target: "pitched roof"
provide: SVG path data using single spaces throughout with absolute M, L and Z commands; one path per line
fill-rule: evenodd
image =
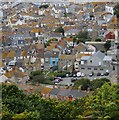
M 37 33 L 42 32 L 42 29 L 40 28 L 34 28 L 30 31 L 33 33 Z
M 81 57 L 82 58 L 80 59 L 85 61 L 89 59 L 91 57 L 89 56 L 85 56 Z
M 0 83 L 2 82 L 6 82 L 4 81 L 8 80 L 8 76 L 7 78 L 5 75 L 1 75 L 3 76 L 0 76 Z
M 69 42 L 73 42 L 73 38 L 65 38 L 65 40 Z
M 70 96 L 70 94 L 73 98 L 77 98 L 84 97 L 86 94 L 87 96 L 87 93 L 82 91 L 75 90 L 71 90 L 68 95 Z
M 59 91 L 57 95 L 64 96 L 64 97 L 68 96 L 71 90 L 67 89 L 63 89 Z
M 79 45 L 74 47 L 74 50 L 85 50 L 87 47 L 85 45 L 81 44 L 79 44 Z
M 105 54 L 99 51 L 96 52 L 91 56 L 95 56 L 101 59 L 103 59 L 105 56 Z
M 47 46 L 47 50 L 51 50 L 57 47 L 57 44 L 53 43 L 51 43 L 50 46 Z
M 41 90 L 41 94 L 46 94 L 50 93 L 50 92 L 52 89 L 53 88 L 45 87 Z
M 75 60 L 75 55 L 67 55 L 63 54 L 59 56 L 59 59 L 66 60 Z
M 3 63 L 4 62 L 0 61 L 0 67 L 2 67 Z
M 7 55 L 7 57 L 14 58 L 15 54 L 15 51 L 10 51 Z
M 111 61 L 113 57 L 111 56 L 105 56 L 103 59 L 103 61 Z
M 60 33 L 52 33 L 51 32 L 50 37 L 55 37 L 53 38 L 57 37 L 61 37 L 62 38 L 64 36 Z
M 50 95 L 57 95 L 60 90 L 61 89 L 54 88 L 56 89 L 52 89 L 50 92 Z
M 67 33 L 73 33 L 78 34 L 79 32 L 79 30 L 77 29 L 70 29 L 64 32 Z
M 42 44 L 38 43 L 37 45 L 36 43 L 36 49 L 40 49 L 44 48 L 44 44 Z

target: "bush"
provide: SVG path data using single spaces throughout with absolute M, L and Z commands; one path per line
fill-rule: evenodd
M 99 42 L 101 42 L 101 40 L 102 39 L 98 38 L 94 41 Z
M 78 87 L 81 86 L 81 90 L 87 90 L 90 86 L 90 80 L 86 78 L 83 78 L 75 82 L 74 87 L 76 89 L 80 88 Z
M 57 77 L 66 77 L 66 73 L 59 73 L 58 72 Z
M 94 90 L 101 87 L 104 83 L 109 82 L 111 84 L 109 79 L 105 78 L 100 78 L 102 79 L 98 79 L 91 81 L 91 86 L 92 90 Z

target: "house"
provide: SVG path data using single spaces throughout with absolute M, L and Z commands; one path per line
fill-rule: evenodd
M 105 12 L 101 14 L 102 18 L 105 20 L 107 21 L 105 22 L 108 22 L 112 19 L 113 15 L 113 14 L 109 12 Z
M 0 83 L 3 83 L 7 81 L 8 79 L 9 78 L 4 75 L 1 75 L 0 78 Z
M 105 12 L 107 12 L 113 14 L 114 12 L 113 6 L 110 6 L 106 5 L 105 8 Z
M 107 32 L 106 34 L 105 32 L 104 39 L 105 41 L 109 40 L 114 41 L 116 39 L 115 34 L 114 32 Z
M 92 72 L 97 74 L 98 72 L 103 73 L 105 73 L 107 71 L 111 71 L 112 69 L 112 65 L 110 64 L 112 59 L 112 57 L 107 56 L 103 53 L 99 51 L 98 51 L 93 54 L 91 55 L 93 56 L 85 56 L 81 57 L 80 62 L 79 68 L 80 70 L 79 71 L 83 73 L 88 74 L 92 73 Z
M 87 93 L 83 91 L 77 90 L 73 90 L 73 89 L 69 92 L 68 96 L 68 100 L 76 100 L 77 98 L 81 98 L 87 95 Z
M 111 56 L 105 56 L 103 59 L 104 64 L 107 68 L 109 65 L 109 68 L 112 62 L 113 57 Z
M 45 87 L 41 90 L 41 94 L 43 98 L 49 98 L 50 96 L 50 91 L 53 89 L 49 87 Z
M 69 94 L 71 90 L 69 89 L 60 89 L 60 90 L 57 94 L 57 98 L 60 100 L 67 100 Z
M 80 72 L 80 67 L 79 69 L 81 62 L 80 64 L 81 57 L 82 59 L 83 57 L 82 62 L 86 55 L 88 57 L 89 55 L 89 57 L 93 54 L 87 53 L 88 54 L 84 53 L 77 53 L 76 56 L 76 61 L 74 63 L 74 70 L 78 72 L 79 70 Z M 85 61 L 85 60 L 84 59 L 84 61 Z
M 67 37 L 68 36 L 73 36 L 78 34 L 79 32 L 79 30 L 77 29 L 70 29 L 66 31 L 65 31 L 64 35 Z
M 59 40 L 63 38 L 63 35 L 60 33 L 52 33 L 49 35 L 49 39 L 55 38 Z
M 52 56 L 50 58 L 50 66 L 53 67 L 58 66 L 58 62 L 59 60 L 58 55 L 59 57 L 59 51 L 60 53 L 59 49 L 56 49 L 56 48 L 52 50 Z
M 73 47 L 74 43 L 73 42 L 73 38 L 64 38 L 65 42 L 66 40 L 67 46 L 68 47 L 69 46 Z
M 63 55 L 59 55 L 58 68 L 59 70 L 63 71 L 64 70 L 68 70 L 66 71 L 72 72 L 73 70 L 73 66 L 75 59 L 75 55 L 71 55 L 61 54 Z
M 72 4 L 66 8 L 66 13 L 70 13 L 75 14 L 78 8 L 79 11 L 79 6 L 75 4 Z
M 98 66 L 103 65 L 103 61 L 102 61 L 105 56 L 105 54 L 99 51 L 95 52 L 91 57 L 86 57 L 86 58 L 88 61 L 88 65 L 94 66 Z
M 82 52 L 84 52 L 88 50 L 88 46 L 82 43 L 78 43 L 80 44 L 76 46 L 74 46 L 73 53 L 76 54 Z
M 45 51 L 44 54 L 44 69 L 49 69 L 58 65 L 58 63 L 59 57 L 58 59 L 59 54 L 59 50 L 57 49 L 53 49 L 50 51 Z
M 57 95 L 60 90 L 61 89 L 55 88 L 51 90 L 50 93 L 50 98 L 57 98 Z
M 24 46 L 25 44 L 25 39 L 31 38 L 29 34 L 13 34 L 15 35 L 11 36 L 13 40 L 12 41 L 12 45 Z

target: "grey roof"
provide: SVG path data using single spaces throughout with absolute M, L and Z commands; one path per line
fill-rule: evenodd
M 59 56 L 59 52 L 55 51 L 46 51 L 44 54 L 44 58 L 48 58 L 53 57 L 55 58 Z
M 99 51 L 95 53 L 91 56 L 95 56 L 101 59 L 103 59 L 105 56 L 105 54 Z
M 15 34 L 12 36 L 10 37 L 15 38 L 19 38 L 19 37 L 23 39 L 24 38 L 30 37 L 31 36 L 27 33 L 23 34 Z
M 77 29 L 70 29 L 64 33 L 73 33 L 78 34 L 79 30 Z
M 112 61 L 112 56 L 105 56 L 103 59 L 103 61 Z
M 71 90 L 69 93 L 69 97 L 70 95 L 74 98 L 85 97 L 83 96 L 87 95 L 87 93 L 82 91 L 75 90 Z
M 64 97 L 69 95 L 69 94 L 71 90 L 67 89 L 63 89 L 65 90 L 60 90 L 57 95 L 64 96 Z
M 59 33 L 52 33 L 51 32 L 50 37 L 63 37 L 63 35 Z
M 50 95 L 57 95 L 57 93 L 61 90 L 56 88 L 54 90 L 53 88 L 50 92 Z
M 45 52 L 44 53 L 44 58 L 50 58 L 52 56 L 52 52 L 51 51 L 47 51 Z
M 80 58 L 82 59 L 81 60 L 87 61 L 90 57 L 91 56 L 84 56 Z

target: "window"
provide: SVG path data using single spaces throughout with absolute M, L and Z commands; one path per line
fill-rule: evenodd
M 92 63 L 92 60 L 89 61 Z
M 99 69 L 102 70 L 103 70 L 103 68 Z
M 91 70 L 91 68 L 88 68 L 88 70 Z
M 97 70 L 97 68 L 94 68 L 94 70 Z
M 84 69 L 86 68 L 82 68 L 80 69 Z
M 53 64 L 55 64 L 55 61 L 52 61 Z

